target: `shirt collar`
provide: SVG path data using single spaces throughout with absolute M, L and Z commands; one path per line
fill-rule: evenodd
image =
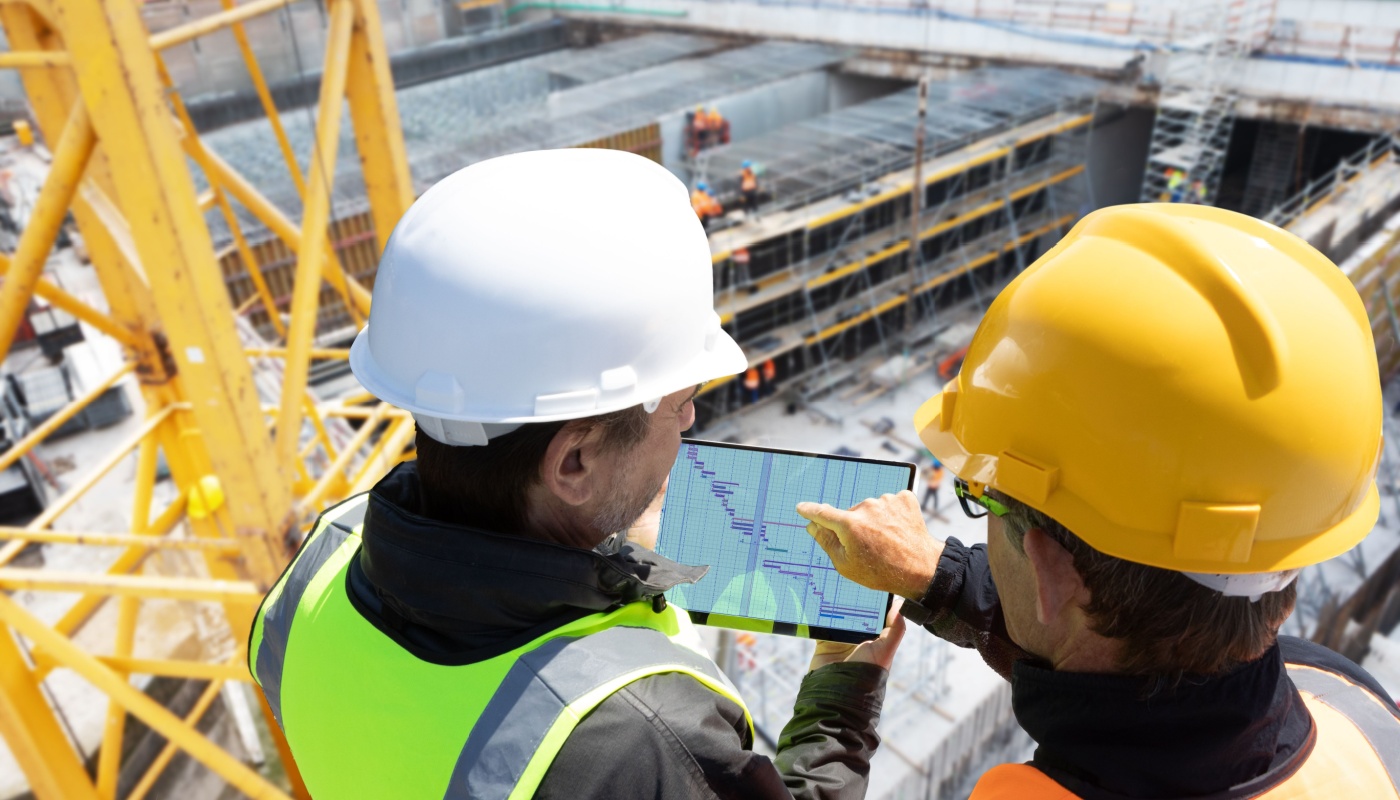
M 363 544 L 351 576 L 351 591 L 361 608 L 397 621 L 415 637 L 459 652 L 492 645 L 554 627 L 587 614 L 607 611 L 635 601 L 653 598 L 679 584 L 697 582 L 709 568 L 685 566 L 639 546 L 610 539 L 600 549 L 586 550 L 525 537 L 439 522 L 421 516 L 421 490 L 414 462 L 407 462 L 394 469 L 371 490 L 362 536 Z
M 1277 643 L 1260 658 L 1216 677 L 1187 676 L 1176 686 L 1155 685 L 1139 677 L 1059 672 L 1022 660 L 1013 666 L 1013 709 L 1019 723 L 1037 743 L 1034 764 L 1086 799 L 1234 796 L 1233 791 L 1282 770 L 1292 770 L 1311 748 L 1312 720 L 1287 674 Z

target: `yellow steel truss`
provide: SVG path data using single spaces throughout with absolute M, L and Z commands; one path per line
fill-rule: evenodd
M 19 70 L 37 125 L 54 153 L 51 169 L 15 252 L 0 258 L 0 352 L 8 352 L 26 309 L 36 294 L 122 344 L 127 364 L 0 456 L 0 470 L 9 466 L 121 379 L 135 372 L 148 414 L 138 429 L 26 527 L 0 527 L 0 589 L 76 593 L 80 599 L 54 624 L 45 623 L 14 599 L 0 592 L 0 731 L 38 798 L 114 798 L 121 768 L 122 732 L 129 713 L 169 740 L 129 797 L 145 797 L 178 748 L 251 797 L 306 796 L 284 741 L 270 723 L 291 787 L 279 787 L 195 730 L 226 681 L 249 681 L 241 653 L 222 663 L 133 656 L 144 602 L 156 598 L 217 603 L 236 639 L 243 639 L 257 604 L 288 560 L 288 541 L 325 505 L 368 486 L 400 460 L 414 433 L 411 416 L 385 405 L 365 407 L 366 396 L 315 403 L 306 389 L 311 359 L 345 359 L 347 351 L 314 347 L 316 311 L 323 282 L 333 288 L 359 323 L 368 316 L 369 292 L 342 269 L 327 232 L 342 104 L 347 102 L 379 248 L 413 197 L 376 0 L 326 0 L 328 26 L 314 148 L 307 176 L 303 176 L 242 23 L 294 0 L 221 0 L 222 10 L 154 34 L 144 28 L 137 0 L 4 0 L 0 18 L 12 50 L 0 55 L 0 67 Z M 303 204 L 300 226 L 201 140 L 162 61 L 161 50 L 224 29 L 234 36 Z M 106 695 L 110 704 L 94 779 L 89 777 L 41 688 L 54 669 L 72 670 Z M 272 347 L 244 349 L 233 308 L 203 214 L 217 208 L 281 340 Z M 137 469 L 129 530 L 87 531 L 53 527 L 95 483 L 134 453 Z M 44 265 L 65 216 L 71 211 L 89 251 L 109 309 L 99 311 L 43 278 Z M 295 282 L 285 326 L 234 211 L 236 203 L 296 252 Z M 27 544 L 38 542 L 123 548 L 104 573 L 37 571 L 11 563 Z M 192 711 L 180 718 L 131 685 L 132 673 L 211 681 Z M 113 597 L 117 607 L 115 639 L 100 653 L 79 645 L 73 637 Z M 174 549 L 203 557 L 203 575 L 142 574 L 148 555 Z M 272 357 L 285 363 L 280 401 L 260 403 L 250 360 Z M 163 453 L 180 495 L 164 509 L 152 508 L 158 453 Z M 325 424 L 335 417 L 360 420 L 359 432 L 337 448 Z M 197 194 L 189 163 L 202 170 L 210 190 Z

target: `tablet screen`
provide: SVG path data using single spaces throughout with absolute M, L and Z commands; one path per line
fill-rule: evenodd
M 683 584 L 667 592 L 668 600 L 689 611 L 696 623 L 841 641 L 864 641 L 879 634 L 891 599 L 889 594 L 868 589 L 840 576 L 805 528 L 807 522 L 794 511 L 799 501 L 822 502 L 844 509 L 871 497 L 912 488 L 914 466 L 905 463 L 811 454 L 684 439 L 670 475 L 657 541 L 657 552 L 683 564 L 711 566 L 708 574 L 695 584 Z

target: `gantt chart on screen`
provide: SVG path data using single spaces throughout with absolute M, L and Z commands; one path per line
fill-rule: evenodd
M 842 578 L 805 529 L 807 522 L 794 511 L 798 502 L 822 502 L 844 509 L 865 499 L 909 488 L 907 467 L 683 443 L 668 482 L 656 551 L 683 564 L 711 566 L 709 573 L 694 585 L 682 584 L 667 593 L 672 602 L 688 610 L 871 633 L 882 630 L 886 595 Z

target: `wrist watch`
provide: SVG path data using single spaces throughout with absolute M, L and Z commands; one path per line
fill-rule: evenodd
M 924 626 L 933 618 L 934 612 L 918 602 L 910 600 L 906 598 L 900 609 L 900 615 L 911 622 L 919 626 Z

